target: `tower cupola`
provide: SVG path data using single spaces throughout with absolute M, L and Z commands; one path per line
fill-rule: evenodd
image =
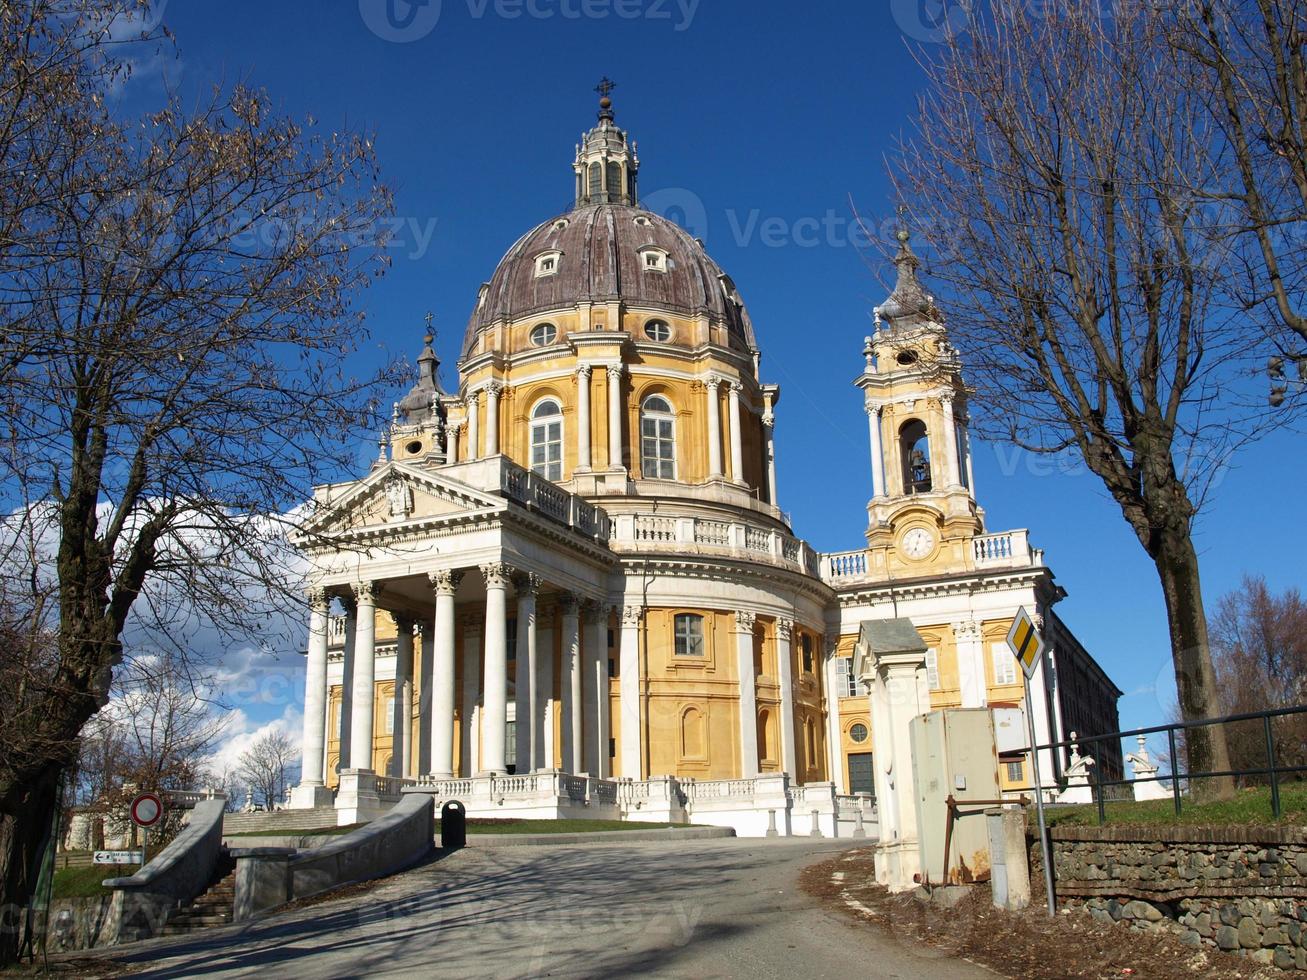
M 638 203 L 637 182 L 639 163 L 636 145 L 628 140 L 627 133 L 616 126 L 611 97 L 616 84 L 605 78 L 596 89 L 601 95 L 597 125 L 582 136 L 582 141 L 577 147 L 574 169 L 576 177 L 576 207 L 596 204 L 616 204 L 634 206 Z

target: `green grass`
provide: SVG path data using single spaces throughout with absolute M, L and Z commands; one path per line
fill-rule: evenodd
M 1229 800 L 1199 803 L 1182 797 L 1182 811 L 1177 819 L 1171 799 L 1139 802 L 1107 803 L 1106 808 L 1106 822 L 1115 825 L 1140 825 L 1151 826 L 1167 824 L 1200 825 L 1269 825 L 1277 823 L 1272 813 L 1270 787 L 1255 787 L 1236 791 L 1236 796 Z M 1307 783 L 1294 783 L 1280 786 L 1282 815 L 1279 824 L 1307 825 Z M 1049 825 L 1082 826 L 1098 825 L 1098 812 L 1095 804 L 1062 808 L 1057 806 L 1046 811 Z
M 94 865 L 87 867 L 73 867 L 56 870 L 54 876 L 53 897 L 57 899 L 90 898 L 112 894 L 111 890 L 103 887 L 102 881 L 108 878 L 130 876 L 140 869 L 138 865 Z

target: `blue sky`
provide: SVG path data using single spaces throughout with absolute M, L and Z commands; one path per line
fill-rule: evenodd
M 878 249 L 859 242 L 850 201 L 879 228 L 891 210 L 883 157 L 907 124 L 921 78 L 908 46 L 932 41 L 931 0 L 799 5 L 761 0 L 445 0 L 413 8 L 403 0 L 171 0 L 163 20 L 176 35 L 181 57 L 152 66 L 188 93 L 242 80 L 268 89 L 286 112 L 374 132 L 385 171 L 397 192 L 393 270 L 363 297 L 374 330 L 358 370 L 385 351 L 415 356 L 427 309 L 437 315 L 443 379 L 452 385 L 458 345 L 478 287 L 516 237 L 571 203 L 573 144 L 594 119 L 595 83 L 612 75 L 618 120 L 639 141 L 645 202 L 691 226 L 737 283 L 749 306 L 764 351 L 763 376 L 783 386 L 777 429 L 781 502 L 799 533 L 823 551 L 860 547 L 870 486 L 864 413 L 854 387 L 872 307 L 887 294 Z M 992 530 L 1027 526 L 1071 596 L 1058 609 L 1127 693 L 1121 704 L 1124 725 L 1158 723 L 1170 706 L 1169 654 L 1162 599 L 1151 564 L 1098 482 L 1082 469 L 982 444 L 976 450 L 976 484 Z M 1275 588 L 1297 585 L 1306 532 L 1294 516 L 1306 470 L 1298 437 L 1282 430 L 1235 458 L 1198 530 L 1206 594 L 1211 602 L 1247 572 L 1264 573 Z M 152 82 L 143 77 L 131 87 L 144 99 Z M 376 448 L 360 446 L 361 471 Z

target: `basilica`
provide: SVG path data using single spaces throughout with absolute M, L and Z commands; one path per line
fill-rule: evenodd
M 452 392 L 442 388 L 429 335 L 376 463 L 356 480 L 317 488 L 296 543 L 309 560 L 311 588 L 302 776 L 291 805 L 334 809 L 341 824 L 378 815 L 407 791 L 463 801 L 472 816 L 587 816 L 732 825 L 740 833 L 877 833 L 877 798 L 892 790 L 904 717 L 944 706 L 994 709 L 999 786 L 1010 793 L 1029 789 L 1036 764 L 1046 784 L 1055 786 L 1067 760 L 1055 751 L 1031 758 L 1023 674 L 1004 641 L 1018 608 L 1032 612 L 1050 650 L 1029 684 L 1038 743 L 1117 730 L 1117 688 L 1053 611 L 1065 594 L 1025 529 L 989 529 L 974 486 L 964 366 L 924 285 L 906 232 L 895 257 L 897 286 L 877 310 L 859 378 L 868 420 L 867 518 L 844 553 L 816 553 L 779 507 L 775 438 L 782 389 L 764 379 L 762 351 L 738 285 L 687 231 L 640 206 L 638 154 L 606 96 L 573 161 L 575 205 L 519 237 L 474 297 Z M 909 620 L 924 653 L 882 658 L 874 625 Z M 884 694 L 891 668 L 910 681 Z

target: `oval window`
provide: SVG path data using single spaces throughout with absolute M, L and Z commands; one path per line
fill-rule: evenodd
M 857 723 L 852 726 L 849 731 L 850 739 L 855 743 L 860 744 L 867 741 L 869 734 L 868 728 L 863 723 Z
M 531 332 L 530 337 L 531 343 L 535 346 L 546 346 L 555 342 L 557 338 L 557 329 L 552 323 L 541 323 L 534 327 Z
M 918 356 L 916 352 L 909 350 L 904 350 L 897 353 L 896 360 L 899 365 L 908 366 L 915 364 L 918 360 Z
M 416 455 L 421 453 L 423 448 L 422 442 L 418 441 L 412 441 L 405 446 L 406 452 L 410 455 Z
M 655 342 L 664 343 L 669 341 L 671 337 L 671 328 L 669 324 L 663 320 L 655 319 L 646 323 L 644 330 L 647 337 Z

